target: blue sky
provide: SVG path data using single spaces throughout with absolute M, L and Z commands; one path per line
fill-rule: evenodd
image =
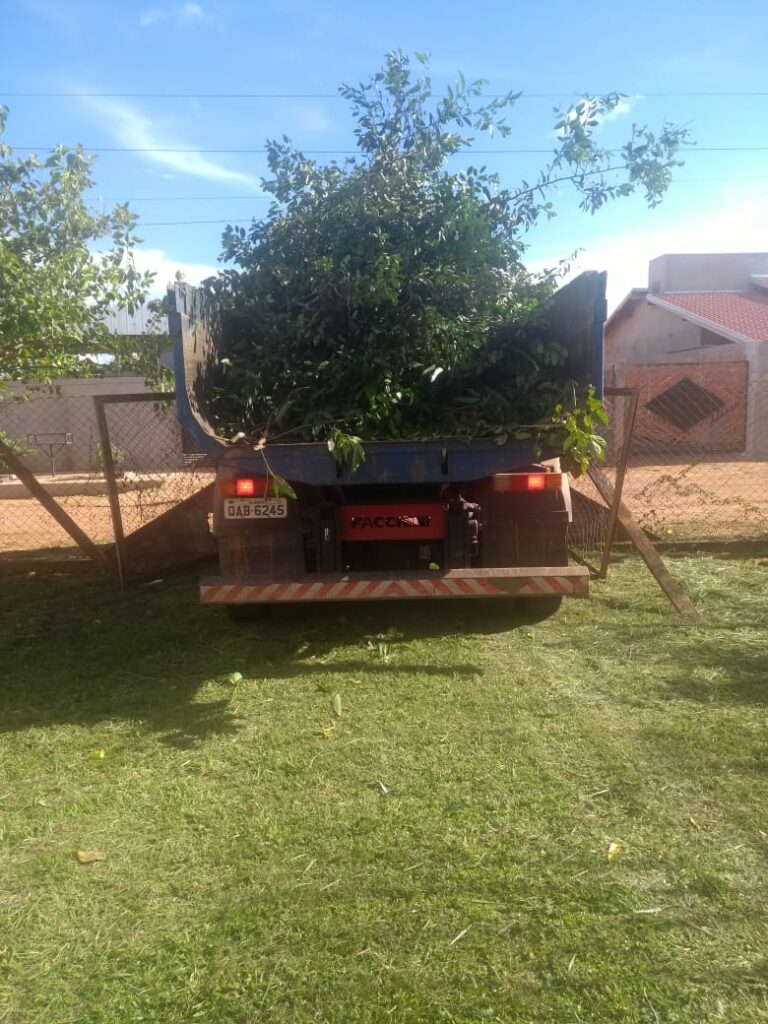
M 649 258 L 670 251 L 768 250 L 768 62 L 765 57 L 768 9 L 756 0 L 733 5 L 700 0 L 694 11 L 653 0 L 642 5 L 496 2 L 468 4 L 454 0 L 365 4 L 364 0 L 256 0 L 149 1 L 132 3 L 85 0 L 1 0 L 3 44 L 0 101 L 11 108 L 6 142 L 18 147 L 81 143 L 89 149 L 119 148 L 167 151 L 100 154 L 93 205 L 129 200 L 140 215 L 141 265 L 156 271 L 159 290 L 178 267 L 194 282 L 216 268 L 224 222 L 246 223 L 267 207 L 259 196 L 265 158 L 260 154 L 202 151 L 260 149 L 266 138 L 287 134 L 304 150 L 353 149 L 354 143 L 347 107 L 336 95 L 338 83 L 368 78 L 389 49 L 430 52 L 432 77 L 438 90 L 454 80 L 457 72 L 489 79 L 488 92 L 524 91 L 511 117 L 512 137 L 502 141 L 477 140 L 476 147 L 494 151 L 473 159 L 497 170 L 506 185 L 533 174 L 547 157 L 501 154 L 499 148 L 552 148 L 552 108 L 576 93 L 620 90 L 628 95 L 616 118 L 599 129 L 607 144 L 621 144 L 634 121 L 659 126 L 665 118 L 689 126 L 701 151 L 689 153 L 663 206 L 651 212 L 638 200 L 625 200 L 592 217 L 582 214 L 567 191 L 555 197 L 559 217 L 535 229 L 527 238 L 531 266 L 551 265 L 580 248 L 580 266 L 608 270 L 611 305 L 630 288 L 645 283 Z M 211 98 L 210 93 L 259 93 L 272 98 Z

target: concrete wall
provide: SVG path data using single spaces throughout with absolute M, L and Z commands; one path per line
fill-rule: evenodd
M 740 365 L 739 380 L 743 378 L 740 415 L 744 426 L 740 447 L 736 445 L 734 433 L 727 439 L 717 431 L 710 435 L 686 439 L 681 435 L 666 433 L 667 442 L 708 451 L 738 451 L 751 458 L 768 458 L 768 342 L 752 342 L 707 344 L 709 332 L 670 312 L 651 305 L 642 296 L 627 305 L 624 314 L 615 318 L 606 329 L 605 358 L 605 386 L 622 386 L 629 367 L 634 367 L 633 380 L 643 379 L 640 404 L 651 399 L 653 374 L 642 379 L 638 367 L 660 372 L 659 381 L 664 379 L 665 367 L 684 365 L 714 384 L 718 383 L 719 366 L 727 376 L 731 363 Z M 732 382 L 733 378 L 725 376 L 723 380 Z M 662 434 L 655 438 L 660 444 Z
M 768 274 L 768 253 L 715 253 L 711 254 L 667 254 L 652 260 L 649 265 L 649 288 L 653 294 L 680 291 L 716 291 L 739 290 L 745 291 L 749 289 L 749 278 L 751 274 Z
M 768 457 L 768 342 L 754 342 L 750 347 L 750 378 L 747 421 L 747 451 L 763 457 Z
M 0 430 L 29 449 L 23 460 L 36 474 L 50 473 L 50 457 L 27 440 L 30 434 L 71 434 L 73 443 L 60 448 L 55 457 L 56 474 L 97 472 L 100 464 L 100 443 L 93 400 L 94 395 L 116 395 L 145 394 L 149 391 L 141 377 L 108 377 L 104 378 L 58 381 L 54 393 L 47 389 L 26 391 L 18 385 L 9 385 L 0 394 Z M 175 416 L 175 403 L 150 403 L 107 406 L 107 418 L 113 450 L 123 458 L 123 470 L 158 471 L 182 468 L 180 431 Z
M 633 302 L 624 315 L 615 318 L 606 328 L 605 345 L 605 363 L 607 368 L 616 363 L 654 363 L 668 353 L 699 346 L 701 332 L 699 327 L 654 306 L 642 299 Z
M 641 389 L 638 428 L 650 447 L 667 445 L 670 450 L 742 453 L 751 458 L 768 458 L 768 343 L 755 341 L 734 343 L 684 319 L 682 315 L 650 305 L 644 289 L 636 289 L 607 324 L 605 348 L 606 386 L 634 385 Z M 667 254 L 652 261 L 649 266 L 649 291 L 655 293 L 682 291 L 748 291 L 751 275 L 768 275 L 768 253 Z M 685 375 L 721 397 L 726 405 L 714 415 L 712 422 L 698 425 L 692 432 L 676 431 L 652 415 L 644 405 Z

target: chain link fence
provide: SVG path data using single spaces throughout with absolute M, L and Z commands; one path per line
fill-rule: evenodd
M 176 415 L 175 396 L 171 395 L 117 396 L 102 399 L 117 487 L 123 532 L 127 535 L 138 530 L 199 492 L 214 480 L 214 466 L 206 457 L 195 451 L 179 426 Z
M 746 363 L 723 363 L 699 366 L 636 368 L 629 377 L 640 397 L 630 452 L 630 468 L 625 485 L 625 500 L 640 524 L 656 536 L 678 540 L 757 539 L 768 537 L 768 374 L 746 376 Z
M 59 388 L 25 391 L 12 385 L 5 388 L 0 399 L 0 434 L 55 500 L 96 544 L 105 545 L 114 540 L 91 389 L 79 381 L 63 384 Z M 55 555 L 74 552 L 74 542 L 8 468 L 0 462 L 0 555 L 49 553 Z
M 638 523 L 657 541 L 768 541 L 768 375 L 747 375 L 745 365 L 720 363 L 703 369 L 699 366 L 633 367 L 622 382 L 637 395 L 637 412 L 629 448 L 623 500 Z M 195 451 L 178 426 L 173 395 L 148 395 L 137 378 L 104 378 L 97 381 L 64 381 L 56 390 L 28 392 L 7 386 L 0 400 L 0 435 L 14 447 L 45 488 L 97 545 L 113 545 L 115 533 L 94 397 L 103 404 L 123 532 L 128 537 L 199 493 L 213 481 L 214 467 Z M 0 556 L 58 556 L 75 551 L 74 542 L 13 475 L 0 464 Z M 610 523 L 608 504 L 589 476 L 571 481 L 574 509 L 571 543 L 576 555 L 594 564 L 606 547 Z M 628 396 L 608 391 L 606 401 L 610 418 L 605 476 L 613 484 L 620 455 L 629 438 Z
M 768 374 L 747 374 L 746 363 L 715 364 L 635 367 L 623 377 L 629 389 L 637 393 L 637 410 L 633 425 L 628 422 L 629 397 L 606 394 L 605 402 L 611 420 L 606 436 L 608 448 L 603 472 L 614 483 L 622 446 L 630 442 L 622 499 L 636 521 L 655 541 L 706 543 L 747 541 L 768 543 Z M 576 553 L 588 559 L 605 548 L 608 519 L 606 503 L 587 475 L 571 482 L 575 508 L 571 541 Z
M 95 544 L 107 547 L 115 542 L 115 529 L 95 400 L 103 403 L 123 531 L 129 535 L 186 500 L 212 480 L 212 468 L 186 444 L 176 418 L 174 395 L 148 395 L 141 380 L 126 378 L 66 381 L 54 388 L 26 391 L 12 386 L 5 389 L 0 400 L 0 436 L 13 448 L 43 487 Z M 60 558 L 78 553 L 75 543 L 9 469 L 0 463 L 0 557 L 26 556 Z

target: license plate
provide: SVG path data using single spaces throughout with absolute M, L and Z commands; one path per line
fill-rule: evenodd
M 224 500 L 224 519 L 230 519 L 249 520 L 287 518 L 287 498 L 273 498 L 269 499 L 249 498 L 235 498 Z

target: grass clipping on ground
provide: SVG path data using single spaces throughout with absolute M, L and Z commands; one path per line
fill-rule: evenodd
M 0 703 L 0 1020 L 138 1024 L 144 1021 L 309 1022 L 644 1022 L 760 1021 L 766 1016 L 768 926 L 761 906 L 766 886 L 766 569 L 750 561 L 675 559 L 673 569 L 699 604 L 702 622 L 682 624 L 637 560 L 616 566 L 587 602 L 567 602 L 559 616 L 534 627 L 517 622 L 505 602 L 282 609 L 272 620 L 245 628 L 198 604 L 193 580 L 117 594 L 109 584 L 49 577 L 14 578 L 0 585 L 0 635 L 4 672 Z

